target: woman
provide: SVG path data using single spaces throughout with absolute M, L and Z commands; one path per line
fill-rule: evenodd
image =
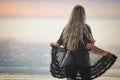
M 71 61 L 71 64 L 65 66 L 65 70 L 67 78 L 67 80 L 75 80 L 76 78 L 76 77 L 78 70 L 82 79 L 83 80 L 91 80 L 90 64 L 89 61 L 89 55 L 88 51 L 91 50 L 97 51 L 98 52 L 106 56 L 108 56 L 113 55 L 109 52 L 99 48 L 94 45 L 95 40 L 93 38 L 92 33 L 90 28 L 85 22 L 86 17 L 84 8 L 80 5 L 76 5 L 73 9 L 69 20 L 68 23 L 63 30 L 63 31 L 58 41 L 54 43 L 55 42 L 51 42 L 50 44 L 51 46 L 55 46 L 57 47 L 63 44 L 65 44 L 65 47 L 71 51 L 70 54 L 72 55 L 73 61 L 72 63 Z

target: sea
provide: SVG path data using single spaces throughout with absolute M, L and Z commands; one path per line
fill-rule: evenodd
M 52 76 L 50 72 L 51 54 L 51 48 L 49 45 L 49 43 L 53 41 L 57 41 L 63 29 L 68 21 L 68 19 L 66 18 L 0 18 L 0 80 L 65 80 L 65 78 L 63 79 L 59 79 Z M 120 19 L 118 18 L 88 18 L 88 20 L 86 22 L 91 28 L 93 36 L 96 42 L 95 41 L 95 45 L 105 50 L 109 51 L 114 54 L 118 57 L 116 61 L 112 67 L 102 75 L 94 80 L 120 80 L 120 34 L 119 36 L 120 30 Z

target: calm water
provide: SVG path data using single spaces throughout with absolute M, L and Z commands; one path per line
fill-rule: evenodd
M 0 38 L 13 38 L 19 41 L 26 42 L 34 41 L 34 42 L 38 41 L 39 42 L 44 42 L 48 43 L 52 41 L 56 41 L 59 37 L 64 27 L 68 21 L 68 18 L 0 18 Z M 96 41 L 96 44 L 104 46 L 106 45 L 113 46 L 119 46 L 120 42 L 119 31 L 120 33 L 120 19 L 89 19 L 85 22 L 90 25 L 91 29 L 92 29 L 93 35 Z M 107 40 L 106 38 L 107 36 Z
M 49 68 L 51 57 L 50 52 L 50 48 L 48 43 L 52 41 L 56 41 L 59 37 L 59 36 L 67 21 L 67 19 L 65 18 L 56 19 L 58 18 L 53 19 L 51 18 L 43 19 L 45 18 L 40 19 L 32 18 L 27 19 L 21 18 L 1 18 L 0 21 L 0 68 L 0 80 L 59 80 L 55 78 L 54 78 L 50 75 Z M 93 34 L 94 37 L 96 41 L 96 45 L 104 49 L 109 51 L 118 56 L 118 58 L 115 64 L 101 77 L 95 80 L 120 80 L 120 63 L 119 65 L 120 59 L 119 60 L 120 54 L 120 39 L 119 35 L 120 29 L 120 19 L 88 19 L 87 22 L 91 27 Z M 26 67 L 26 66 L 30 66 L 31 67 Z

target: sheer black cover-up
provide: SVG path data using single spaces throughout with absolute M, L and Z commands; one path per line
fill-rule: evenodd
M 100 55 L 101 54 L 93 51 L 88 52 L 92 55 L 90 55 L 91 65 L 91 77 L 92 79 L 96 78 L 100 76 L 108 70 L 115 62 L 117 58 L 115 55 L 112 55 L 108 57 Z M 66 78 L 66 76 L 64 68 L 60 67 L 59 68 L 59 64 L 56 58 L 56 54 L 58 49 L 57 47 L 53 46 L 51 52 L 51 58 L 50 71 L 53 77 L 60 78 Z M 97 60 L 91 60 L 94 58 L 91 58 L 96 56 L 97 58 Z M 79 78 L 80 80 L 80 76 L 78 72 L 77 78 Z M 94 62 L 95 61 L 97 62 Z
M 102 75 L 105 72 L 113 65 L 117 58 L 115 55 L 112 55 L 108 57 L 101 55 L 102 54 L 94 51 L 92 51 L 86 48 L 86 44 L 89 43 L 93 43 L 93 45 L 95 41 L 94 39 L 92 35 L 92 32 L 89 26 L 86 23 L 86 28 L 85 26 L 83 30 L 84 34 L 83 32 L 83 38 L 84 44 L 79 44 L 79 48 L 76 51 L 72 53 L 72 57 L 73 57 L 77 60 L 73 61 L 76 62 L 74 63 L 82 67 L 89 66 L 90 66 L 91 70 L 91 78 L 93 79 L 97 77 Z M 57 59 L 57 55 L 58 47 L 52 46 L 51 54 L 51 58 L 50 71 L 52 75 L 53 76 L 57 78 L 64 78 L 66 77 L 66 73 L 65 72 L 64 67 L 60 67 L 59 65 L 59 61 Z M 63 38 L 63 34 L 64 28 L 60 37 L 57 42 L 58 44 L 62 45 L 64 41 Z M 77 78 L 81 79 L 80 76 L 79 71 L 77 77 Z M 90 35 L 93 39 L 91 41 L 89 37 L 90 37 Z M 73 55 L 74 53 L 74 57 Z

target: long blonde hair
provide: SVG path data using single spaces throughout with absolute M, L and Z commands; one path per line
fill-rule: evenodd
M 73 9 L 69 20 L 67 25 L 65 27 L 63 34 L 63 38 L 64 42 L 66 45 L 68 49 L 73 50 L 77 49 L 79 44 L 79 43 L 83 41 L 83 28 L 85 25 L 85 18 L 86 20 L 85 9 L 80 5 L 76 5 Z

